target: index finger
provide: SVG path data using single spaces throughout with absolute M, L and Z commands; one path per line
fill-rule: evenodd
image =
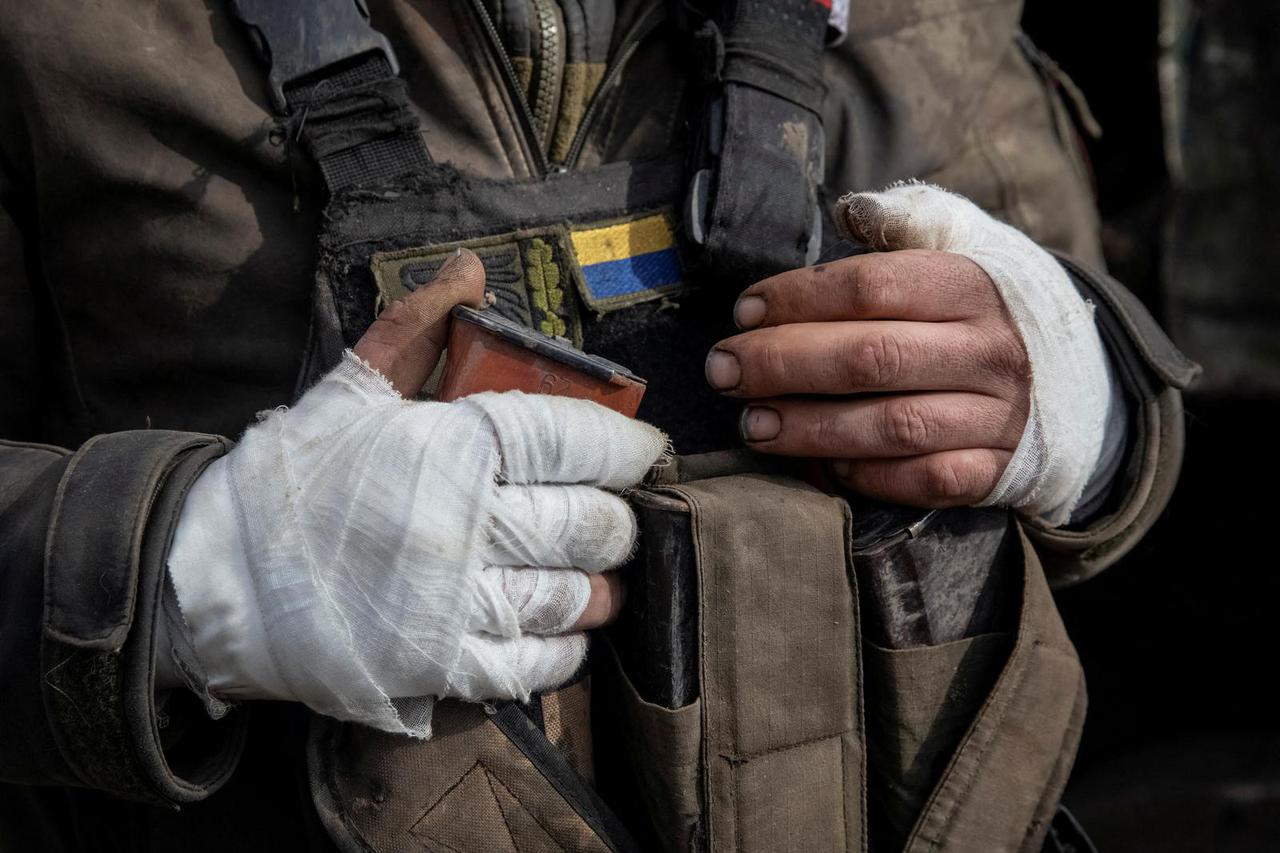
M 746 288 L 734 309 L 735 322 L 742 329 L 806 322 L 887 319 L 922 321 L 953 321 L 971 319 L 1000 307 L 999 296 L 988 274 L 970 259 L 958 254 L 928 250 L 906 250 L 859 255 L 779 274 Z
M 514 391 L 478 393 L 459 401 L 476 405 L 485 411 L 495 431 L 501 456 L 500 473 L 507 482 L 517 484 L 553 483 L 562 484 L 587 484 L 615 490 L 627 488 L 639 482 L 667 448 L 666 436 L 656 428 L 589 400 Z

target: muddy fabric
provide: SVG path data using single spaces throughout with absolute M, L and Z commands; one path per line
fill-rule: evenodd
M 220 2 L 187 0 L 151 5 L 43 0 L 0 10 L 0 393 L 0 436 L 73 449 L 99 433 L 160 430 L 235 437 L 257 412 L 294 399 L 308 346 L 320 200 L 315 172 L 272 116 L 259 60 Z M 1017 40 L 1018 0 L 871 0 L 853 8 L 850 38 L 825 56 L 826 184 L 843 191 L 917 177 L 957 190 L 1052 248 L 1097 261 L 1096 219 L 1077 153 L 1056 119 L 1061 113 Z M 393 41 L 425 140 L 435 160 L 472 179 L 541 178 L 547 157 L 526 135 L 472 3 L 425 0 L 374 0 L 373 20 Z M 154 808 L 105 808 L 98 793 L 53 789 L 57 796 L 14 795 L 3 802 L 42 802 L 37 816 L 0 820 L 6 846 L 33 847 L 25 832 L 34 825 L 45 849 L 108 849 L 123 837 L 131 848 L 195 850 L 217 842 L 244 813 L 263 825 L 240 846 L 278 849 L 282 836 L 323 848 L 323 836 L 305 835 L 311 797 L 264 750 L 290 751 L 304 736 L 295 718 L 265 713 L 256 724 L 254 774 L 178 818 Z M 4 609 L 0 638 L 6 695 L 0 710 L 0 777 L 23 782 L 76 783 L 47 731 L 60 712 L 47 713 L 36 647 L 43 618 L 44 544 L 49 535 L 66 453 L 0 444 Z M 625 52 L 616 40 L 609 55 L 631 60 L 582 118 L 577 146 L 561 147 L 569 170 L 680 154 L 684 130 L 685 75 L 680 47 L 656 26 Z M 1164 390 L 1165 407 L 1138 422 L 1124 507 L 1059 547 L 1054 573 L 1101 569 L 1135 541 L 1164 504 L 1180 452 L 1175 391 Z M 103 705 L 129 708 L 127 742 L 156 790 L 171 797 L 194 772 L 221 762 L 228 735 L 201 729 L 201 718 L 171 704 L 151 719 L 149 657 L 123 679 L 100 681 Z M 617 330 L 610 346 L 635 356 L 627 365 L 711 399 L 701 380 L 701 357 L 729 316 L 715 305 L 674 325 L 694 300 L 677 307 L 657 302 L 635 308 L 635 322 Z M 90 528 L 147 526 L 152 541 L 166 541 L 170 516 L 107 488 Z M 659 1 L 629 0 L 618 4 L 615 33 L 632 32 Z M 137 775 L 95 770 L 94 782 L 121 795 Z M 654 421 L 679 428 L 683 409 L 655 398 Z M 140 577 L 127 548 L 128 558 L 99 566 L 110 578 Z M 715 403 L 718 434 L 732 442 L 733 407 Z M 786 751 L 788 767 L 808 767 L 807 752 Z M 89 832 L 70 817 L 107 814 Z M 190 796 L 208 796 L 220 777 L 214 774 Z M 760 784 L 750 761 L 734 774 Z M 747 817 L 768 822 L 768 810 Z
M 1011 637 L 1003 634 L 986 634 L 935 646 L 888 650 L 868 641 L 862 644 L 867 683 L 867 733 L 870 768 L 868 790 L 871 845 L 874 850 L 899 850 L 933 788 L 984 699 L 1007 654 Z
M 856 594 L 849 564 L 847 503 L 791 479 L 738 476 L 697 481 L 668 489 L 690 505 L 700 584 L 702 755 L 708 849 L 749 851 L 862 849 L 866 829 L 863 792 L 866 770 Z
M 485 706 L 449 702 L 438 705 L 431 741 L 412 741 L 363 727 L 315 718 L 309 748 L 313 794 L 322 819 L 337 845 L 345 853 L 407 853 L 421 851 L 506 851 L 510 853 L 536 853 L 633 851 L 627 843 L 600 831 L 596 812 L 583 817 L 544 765 L 537 765 L 523 747 L 494 722 Z
M 1009 630 L 938 645 L 893 650 L 877 647 L 861 634 L 867 602 L 860 602 L 851 549 L 849 505 L 788 477 L 723 473 L 750 460 L 718 454 L 711 458 L 682 458 L 657 492 L 688 504 L 699 585 L 700 718 L 695 725 L 689 707 L 673 713 L 641 702 L 611 662 L 604 668 L 623 682 L 616 725 L 631 744 L 626 755 L 661 826 L 677 821 L 676 833 L 663 838 L 668 850 L 692 835 L 697 850 L 1038 850 L 1062 792 L 1079 740 L 1085 706 L 1083 672 L 1051 600 L 1041 567 L 1026 537 L 1016 532 L 1009 567 L 1015 581 Z M 699 779 L 689 773 L 688 742 L 700 737 Z M 689 481 L 700 470 L 716 476 Z
M 671 709 L 648 701 L 640 695 L 620 663 L 615 650 L 609 645 L 597 653 L 595 682 L 599 703 L 606 709 L 605 732 L 622 741 L 625 758 L 610 771 L 630 775 L 643 802 L 643 820 L 650 825 L 656 844 L 673 853 L 688 851 L 700 838 L 702 812 L 702 779 L 700 773 L 702 722 L 701 702 L 697 699 L 678 709 Z
M 1067 780 L 1082 730 L 1086 701 L 1083 671 L 1053 603 L 1039 562 L 1028 538 L 1021 536 L 1025 573 L 1018 627 L 1012 649 L 996 681 L 947 766 L 910 835 L 905 850 L 914 853 L 943 849 L 996 851 L 1013 850 L 1038 850 Z
M 130 4 L 93 6 L 50 0 L 39 6 L 2 13 L 0 30 L 6 49 L 0 64 L 0 148 L 6 210 L 31 240 L 31 272 L 4 280 L 5 301 L 46 302 L 36 322 L 29 306 L 6 320 L 3 364 L 30 365 L 26 350 L 14 351 L 35 326 L 51 357 L 39 371 L 47 396 L 25 426 L 6 427 L 5 435 L 75 446 L 96 432 L 151 425 L 236 435 L 254 412 L 290 398 L 305 344 L 317 206 L 306 197 L 308 166 L 292 153 L 271 117 L 260 64 L 220 3 L 180 2 L 140 14 Z M 885 2 L 855 8 L 851 39 L 827 56 L 827 185 L 838 188 L 877 187 L 896 179 L 921 176 L 962 192 L 1054 247 L 1097 259 L 1096 236 L 1087 188 L 1072 169 L 1072 151 L 1057 138 L 1048 95 L 1014 42 L 1019 3 Z M 535 171 L 478 22 L 466 3 L 387 2 L 371 3 L 375 23 L 393 39 L 433 157 L 478 177 L 531 177 Z M 682 64 L 671 40 L 656 34 L 642 43 L 600 109 L 577 166 L 666 154 L 681 137 Z M 627 3 L 615 31 L 627 30 L 642 3 Z M 15 253 L 12 233 L 2 253 Z M 295 184 L 304 195 L 295 212 Z

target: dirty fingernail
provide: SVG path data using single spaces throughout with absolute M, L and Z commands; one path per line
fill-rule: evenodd
M 437 278 L 450 269 L 461 257 L 462 249 L 459 247 L 452 253 L 445 260 L 436 271 L 432 279 Z
M 843 479 L 847 478 L 851 472 L 852 464 L 849 460 L 841 459 L 833 460 L 832 469 L 837 477 Z
M 705 373 L 707 380 L 712 387 L 719 390 L 727 390 L 736 387 L 741 379 L 741 371 L 737 358 L 733 354 L 720 350 L 712 350 L 708 356 L 705 366 Z
M 744 439 L 748 441 L 765 441 L 773 439 L 779 434 L 781 426 L 780 416 L 777 411 L 771 408 L 760 406 L 751 406 L 744 410 L 740 423 L 740 430 Z
M 734 311 L 734 320 L 739 329 L 750 329 L 759 325 L 765 317 L 767 305 L 765 300 L 758 296 L 744 296 L 737 301 Z

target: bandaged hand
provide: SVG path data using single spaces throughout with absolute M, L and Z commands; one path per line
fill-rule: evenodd
M 629 556 L 636 535 L 633 514 L 615 492 L 638 482 L 665 447 L 660 431 L 587 401 L 516 393 L 482 393 L 450 404 L 404 399 L 423 384 L 441 351 L 449 309 L 458 302 L 478 303 L 483 289 L 483 268 L 469 252 L 454 259 L 433 284 L 389 307 L 354 349 L 291 409 L 267 413 L 197 479 L 183 507 L 169 559 L 169 572 L 191 641 L 188 670 L 201 673 L 213 697 L 297 699 L 320 713 L 390 731 L 428 737 L 434 697 L 521 698 L 568 680 L 583 661 L 587 641 L 582 629 L 603 623 L 616 613 L 619 588 L 603 574 Z
M 774 276 L 745 290 L 735 308 L 735 322 L 746 332 L 718 343 L 707 358 L 707 381 L 724 393 L 749 401 L 740 420 L 743 437 L 752 448 L 771 453 L 832 459 L 833 474 L 851 490 L 884 500 L 915 506 L 1007 505 L 1057 526 L 1103 496 L 1122 455 L 1126 408 L 1094 322 L 1092 306 L 1082 299 L 1057 261 L 1022 233 L 990 216 L 966 199 L 932 186 L 908 183 L 883 192 L 848 195 L 837 205 L 837 220 L 848 236 L 874 252 Z

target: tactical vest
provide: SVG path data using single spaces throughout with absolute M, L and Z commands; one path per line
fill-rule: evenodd
M 1085 707 L 1083 673 L 1053 605 L 1034 551 L 1007 515 L 998 511 L 931 513 L 875 508 L 821 492 L 779 464 L 740 451 L 677 457 L 631 498 L 641 524 L 641 549 L 629 567 L 632 605 L 617 625 L 595 637 L 589 668 L 573 683 L 528 703 L 438 703 L 430 741 L 411 740 L 315 716 L 308 750 L 313 799 L 330 835 L 343 851 L 529 851 L 1038 850 L 1049 830 L 1078 742 Z M 327 189 L 304 386 L 334 365 L 387 303 L 429 282 L 452 250 L 465 245 L 483 260 L 495 311 L 540 332 L 564 338 L 644 374 L 656 360 L 688 371 L 697 389 L 705 352 L 724 335 L 736 291 L 757 278 L 857 248 L 839 245 L 822 225 L 821 49 L 828 12 L 815 0 L 743 0 L 673 24 L 697 57 L 694 132 L 689 151 L 668 159 L 556 172 L 523 182 L 479 180 L 430 160 L 388 45 L 350 0 L 231 0 L 269 58 L 272 96 L 291 137 L 310 155 Z M 1006 615 L 995 630 L 960 640 L 934 634 L 908 593 L 919 588 L 926 530 L 945 532 L 962 517 L 979 548 L 988 604 Z M 681 450 L 732 446 L 730 404 L 682 395 L 675 381 L 671 393 L 646 402 L 655 421 L 689 425 L 672 436 Z M 665 6 L 656 4 L 641 26 L 668 26 Z M 477 2 L 499 60 L 504 56 L 493 25 Z M 894 642 L 905 631 L 924 644 Z

